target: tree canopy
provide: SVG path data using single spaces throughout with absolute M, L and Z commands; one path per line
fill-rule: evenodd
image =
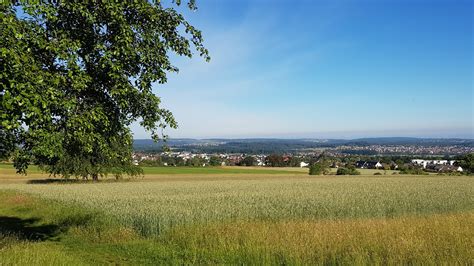
M 182 1 L 169 2 L 171 7 L 166 7 L 159 1 L 39 1 L 7 1 L 0 4 L 1 14 L 0 62 L 1 98 L 0 156 L 5 157 L 17 150 L 14 163 L 19 172 L 25 172 L 30 163 L 36 163 L 53 175 L 90 177 L 95 178 L 110 173 L 117 174 L 137 174 L 137 170 L 132 165 L 131 157 L 133 140 L 130 125 L 137 120 L 155 140 L 167 137 L 162 130 L 168 127 L 176 128 L 177 124 L 170 111 L 161 107 L 160 98 L 152 92 L 152 83 L 166 83 L 168 73 L 179 71 L 169 59 L 172 53 L 189 58 L 196 52 L 206 60 L 210 59 L 200 31 L 187 22 L 182 14 L 178 12 Z M 186 6 L 192 10 L 196 9 L 194 0 L 190 0 Z
M 246 156 L 239 164 L 242 166 L 253 166 L 257 164 L 257 160 L 252 156 Z
M 474 153 L 470 153 L 458 157 L 460 165 L 463 169 L 463 171 L 469 174 L 473 174 L 474 172 Z
M 314 175 L 329 174 L 330 172 L 330 170 L 328 162 L 325 160 L 321 160 L 317 162 L 310 166 L 309 171 L 309 175 Z

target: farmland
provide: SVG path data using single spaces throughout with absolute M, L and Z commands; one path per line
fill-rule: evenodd
M 305 168 L 275 168 L 253 167 L 143 167 L 145 175 L 164 175 L 162 174 L 171 175 L 196 174 L 298 174 L 307 173 L 308 170 Z
M 136 181 L 144 180 L 148 181 L 152 180 L 156 181 L 165 180 L 172 180 L 219 179 L 236 179 L 234 178 L 244 179 L 253 178 L 256 174 L 260 177 L 298 176 L 303 176 L 307 174 L 308 170 L 307 168 L 274 168 L 252 167 L 142 167 L 146 178 L 138 177 L 133 179 Z M 43 180 L 49 177 L 48 174 L 43 173 L 35 166 L 30 166 L 26 176 L 17 174 L 12 164 L 0 164 L 0 183 L 23 183 L 34 180 Z
M 371 173 L 355 177 L 310 177 L 301 169 L 218 168 L 174 169 L 145 169 L 145 178 L 130 181 L 68 184 L 29 184 L 25 182 L 10 182 L 12 175 L 8 166 L 3 166 L 0 188 L 0 216 L 2 220 L 0 247 L 0 260 L 10 264 L 150 264 L 163 263 L 178 264 L 241 263 L 316 264 L 339 263 L 455 263 L 470 264 L 474 258 L 474 180 L 470 177 L 387 175 L 375 176 Z M 38 173 L 31 174 L 36 178 L 42 174 Z

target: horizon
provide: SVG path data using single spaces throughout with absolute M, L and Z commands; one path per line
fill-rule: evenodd
M 299 138 L 293 137 L 295 138 L 289 137 L 285 138 L 281 137 L 282 138 L 272 137 L 259 137 L 237 138 L 214 137 L 208 138 L 191 138 L 187 137 L 173 138 L 169 138 L 166 140 L 345 140 L 376 139 L 407 139 L 430 140 L 474 140 L 474 138 L 458 138 L 444 137 L 446 138 L 441 137 L 437 138 L 438 137 L 405 137 L 393 136 L 391 137 L 371 137 L 349 138 Z M 154 141 L 150 138 L 135 138 L 132 140 L 147 140 Z M 158 142 L 164 142 L 161 138 Z
M 379 1 L 303 1 L 296 3 L 285 1 L 252 1 L 232 2 L 231 1 L 198 1 L 198 12 L 190 12 L 182 7 L 185 18 L 202 31 L 205 44 L 212 58 L 208 64 L 196 55 L 191 59 L 171 57 L 180 71 L 169 75 L 167 84 L 154 84 L 153 91 L 162 98 L 162 106 L 172 111 L 179 125 L 178 130 L 164 130 L 171 137 L 209 138 L 302 137 L 329 138 L 353 138 L 381 136 L 456 138 L 474 138 L 473 79 L 473 46 L 472 15 L 473 5 L 472 1 Z M 148 138 L 148 134 L 136 123 L 131 127 L 135 138 Z
M 235 134 L 213 135 L 188 135 L 178 134 L 179 128 L 177 130 L 171 129 L 166 129 L 167 136 L 172 139 L 266 139 L 329 139 L 349 139 L 372 138 L 408 138 L 431 139 L 474 139 L 474 132 L 469 129 L 457 131 L 455 130 L 426 130 L 427 134 L 420 134 L 420 131 L 412 131 L 408 130 L 404 131 L 397 131 L 402 134 L 392 134 L 389 132 L 397 132 L 396 130 L 390 131 L 387 133 L 377 134 L 376 130 L 367 132 L 353 131 L 324 132 L 306 133 L 292 133 L 256 134 Z M 143 130 L 137 129 L 135 131 L 139 132 L 137 137 L 134 136 L 133 139 L 152 139 Z M 169 134 L 169 132 L 175 132 L 173 133 Z
M 408 138 L 431 139 L 474 139 L 474 132 L 467 130 L 469 132 L 466 133 L 462 131 L 450 130 L 435 130 L 434 132 L 430 130 L 421 131 L 411 131 L 409 130 L 401 131 L 394 130 L 389 132 L 377 131 L 368 132 L 362 131 L 348 131 L 326 132 L 289 133 L 259 134 L 237 134 L 215 135 L 196 135 L 192 136 L 179 134 L 170 134 L 167 136 L 171 139 L 266 139 L 335 139 L 344 139 L 348 140 L 352 139 L 369 138 Z M 132 139 L 151 139 L 151 137 L 147 136 L 143 133 L 136 136 Z M 171 130 L 175 132 L 180 131 L 179 130 Z M 390 132 L 400 132 L 392 134 Z M 167 129 L 169 133 L 171 129 Z

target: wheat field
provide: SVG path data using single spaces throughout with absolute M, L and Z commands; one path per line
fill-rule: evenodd
M 100 263 L 105 251 L 131 264 L 154 264 L 158 262 L 174 264 L 190 263 L 203 264 L 321 264 L 452 263 L 468 264 L 473 262 L 474 238 L 474 179 L 470 177 L 424 176 L 368 176 L 346 177 L 271 176 L 263 173 L 252 178 L 229 174 L 225 179 L 183 178 L 176 174 L 163 179 L 154 177 L 136 181 L 120 182 L 65 184 L 30 184 L 6 183 L 0 185 L 0 189 L 11 204 L 4 205 L 0 212 L 8 215 L 43 217 L 44 223 L 61 225 L 68 224 L 61 242 L 61 253 L 77 246 L 90 255 L 85 264 Z M 27 249 L 33 254 L 36 249 L 51 244 L 47 241 L 36 243 L 22 240 L 0 250 L 0 259 L 21 263 Z M 44 260 L 48 253 L 38 252 L 37 262 Z M 58 255 L 58 262 L 66 261 L 62 255 Z M 29 247 L 21 250 L 20 245 Z

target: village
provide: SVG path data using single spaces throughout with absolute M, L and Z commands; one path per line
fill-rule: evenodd
M 347 155 L 345 156 L 335 156 L 331 153 L 313 153 L 293 155 L 294 154 L 272 154 L 268 155 L 264 154 L 255 155 L 249 154 L 218 153 L 214 154 L 200 153 L 195 153 L 184 151 L 179 152 L 169 152 L 153 153 L 135 152 L 133 155 L 133 161 L 134 165 L 147 166 L 158 166 L 169 167 L 178 166 L 201 167 L 232 166 L 282 167 L 298 167 L 302 168 L 307 167 L 324 160 L 331 168 L 352 167 L 363 169 L 402 170 L 407 169 L 412 170 L 414 169 L 425 172 L 445 173 L 454 172 L 463 172 L 463 169 L 458 160 L 412 158 L 407 156 L 403 158 L 395 157 L 375 157 Z
M 431 145 L 427 146 L 417 145 L 349 145 L 341 145 L 332 150 L 335 152 L 350 153 L 358 153 L 387 154 L 396 155 L 394 154 L 409 155 L 438 155 L 442 154 L 459 155 L 470 153 L 474 152 L 474 147 L 467 145 Z

